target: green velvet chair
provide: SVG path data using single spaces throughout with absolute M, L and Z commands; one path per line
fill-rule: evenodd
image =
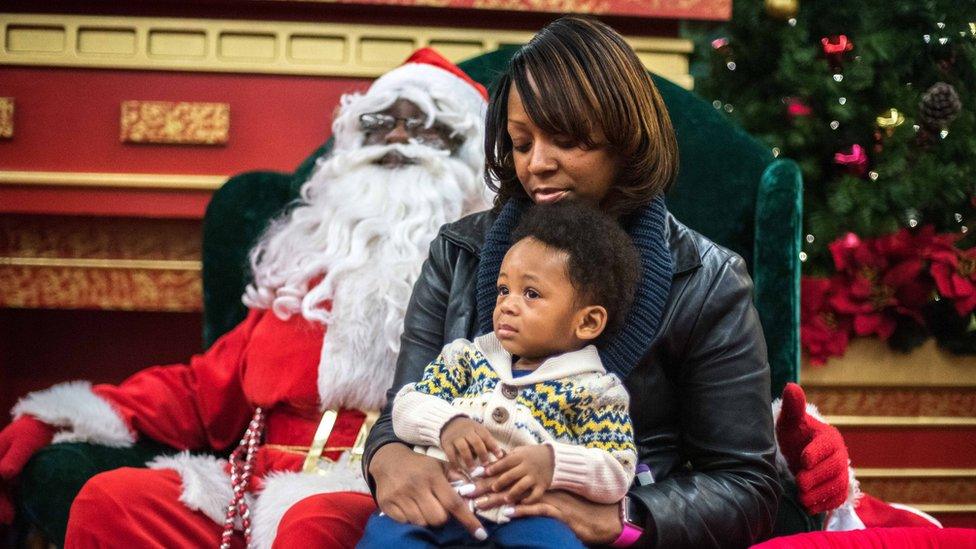
M 669 208 L 679 220 L 744 257 L 755 282 L 755 301 L 764 327 L 772 373 L 772 391 L 777 397 L 787 381 L 796 381 L 799 364 L 799 265 L 802 183 L 799 169 L 792 161 L 773 158 L 769 151 L 701 99 L 669 81 L 653 77 L 668 106 L 677 135 L 681 160 L 678 182 L 668 197 Z M 312 153 L 293 173 L 252 172 L 234 176 L 215 194 L 207 210 L 203 227 L 204 341 L 206 347 L 242 320 L 246 312 L 239 299 L 247 282 L 247 253 L 269 220 L 295 199 L 300 185 L 308 178 L 316 159 L 329 150 L 329 142 Z M 151 443 L 141 443 L 134 449 L 114 449 L 78 444 L 53 445 L 41 451 L 26 468 L 22 484 L 24 516 L 56 544 L 63 540 L 68 504 L 90 475 L 120 466 L 138 466 L 163 449 Z M 461 67 L 477 80 L 488 85 L 505 66 L 516 48 L 505 48 L 461 63 Z M 808 529 L 809 525 L 788 531 Z

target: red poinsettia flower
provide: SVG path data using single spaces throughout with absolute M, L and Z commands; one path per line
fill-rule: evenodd
M 829 297 L 832 285 L 831 280 L 825 278 L 803 277 L 801 281 L 801 345 L 806 352 L 812 365 L 823 365 L 831 356 L 843 356 L 849 341 L 850 325 L 850 318 L 836 313 L 829 307 Z
M 957 236 L 951 235 L 944 235 L 931 244 L 926 255 L 931 262 L 929 271 L 941 296 L 952 300 L 956 309 L 960 316 L 965 316 L 976 310 L 976 247 L 965 250 L 960 250 L 954 246 Z
M 916 233 L 906 230 L 874 239 L 862 240 L 851 232 L 829 245 L 839 276 L 829 300 L 830 306 L 837 313 L 851 315 L 855 334 L 860 336 L 875 335 L 884 340 L 894 332 L 899 316 L 909 316 L 921 324 L 923 320 L 921 311 L 932 291 L 932 283 L 925 275 L 922 253 L 934 239 L 934 230 L 928 227 Z

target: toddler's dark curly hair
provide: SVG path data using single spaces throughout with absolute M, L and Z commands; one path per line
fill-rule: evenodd
M 599 305 L 604 307 L 608 314 L 607 326 L 601 338 L 615 332 L 622 325 L 633 302 L 641 271 L 638 253 L 630 237 L 615 220 L 592 207 L 577 200 L 564 200 L 551 204 L 534 205 L 525 212 L 511 235 L 512 243 L 531 237 L 552 248 L 566 252 L 568 256 L 567 269 L 570 280 L 577 293 L 576 300 L 582 305 Z

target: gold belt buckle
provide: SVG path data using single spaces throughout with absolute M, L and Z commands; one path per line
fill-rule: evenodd
M 314 436 L 313 441 L 304 460 L 302 471 L 306 473 L 312 473 L 326 475 L 334 468 L 336 462 L 328 459 L 322 455 L 326 449 L 326 444 L 331 434 L 338 416 L 338 410 L 332 409 L 324 412 Z M 364 453 L 366 440 L 370 430 L 378 418 L 379 411 L 373 410 L 365 412 L 366 417 L 358 433 L 350 453 L 350 462 L 361 460 Z

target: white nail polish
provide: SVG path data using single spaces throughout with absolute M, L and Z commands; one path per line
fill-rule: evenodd
M 457 488 L 458 494 L 462 496 L 466 496 L 472 493 L 476 490 L 476 486 L 473 484 L 466 484 Z
M 473 478 L 478 478 L 484 475 L 485 471 L 485 468 L 481 466 L 478 466 L 470 472 L 470 476 Z
M 482 541 L 486 540 L 488 536 L 488 535 L 484 528 L 479 528 L 479 529 L 475 531 L 474 536 L 477 540 Z
M 501 512 L 504 516 L 512 516 L 515 512 L 515 508 L 512 506 L 506 506 L 502 507 Z

